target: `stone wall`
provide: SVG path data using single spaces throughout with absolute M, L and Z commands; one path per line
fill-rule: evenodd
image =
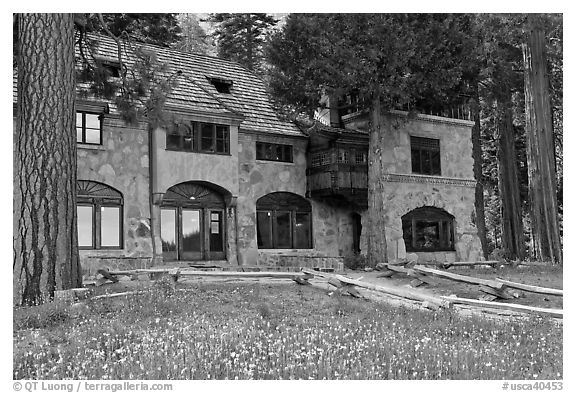
M 352 216 L 353 210 L 342 206 L 336 206 L 319 201 L 312 200 L 313 214 L 313 231 L 314 247 L 316 251 L 320 252 L 324 255 L 337 257 L 344 257 L 353 254 L 353 241 Z
M 421 115 L 414 119 L 409 119 L 401 113 L 386 116 L 383 130 L 389 134 L 385 139 L 389 142 L 381 148 L 384 164 L 382 193 L 385 215 L 385 229 L 387 244 L 388 260 L 402 259 L 406 257 L 406 250 L 403 238 L 401 216 L 418 207 L 429 206 L 443 209 L 455 217 L 455 252 L 433 253 L 415 253 L 420 260 L 435 260 L 442 262 L 449 260 L 467 261 L 478 260 L 481 256 L 481 246 L 473 220 L 474 210 L 474 193 L 473 164 L 471 144 L 471 132 L 472 122 Z M 441 167 L 442 176 L 425 176 L 411 173 L 411 161 L 410 136 L 440 139 Z
M 475 225 L 472 219 L 474 212 L 474 188 L 467 183 L 437 184 L 431 184 L 416 182 L 409 182 L 407 178 L 402 182 L 385 182 L 383 194 L 386 218 L 385 217 L 386 226 L 385 231 L 387 243 L 388 260 L 393 260 L 406 258 L 406 250 L 402 234 L 402 222 L 401 217 L 412 210 L 424 206 L 428 206 L 440 208 L 454 216 L 455 242 L 456 254 L 450 252 L 434 253 L 415 253 L 419 258 L 418 260 L 445 262 L 454 260 L 461 261 L 471 261 L 478 260 L 481 256 L 481 246 Z
M 238 150 L 239 168 L 238 172 L 239 192 L 237 204 L 238 224 L 238 259 L 240 265 L 257 265 L 259 258 L 256 233 L 256 201 L 261 197 L 273 192 L 290 192 L 304 197 L 306 190 L 306 151 L 307 141 L 302 138 L 279 137 L 252 133 L 240 133 L 238 139 Z M 256 141 L 293 145 L 293 163 L 258 160 L 256 158 Z
M 123 196 L 123 236 L 124 242 L 122 250 L 80 250 L 80 256 L 82 267 L 87 270 L 89 265 L 93 268 L 97 268 L 101 264 L 95 263 L 95 259 L 110 257 L 115 258 L 128 257 L 131 265 L 138 266 L 142 263 L 147 263 L 152 255 L 152 242 L 150 228 L 149 188 L 149 157 L 148 136 L 145 125 L 135 126 L 128 126 L 119 118 L 111 116 L 105 116 L 103 124 L 102 145 L 77 145 L 77 163 L 78 167 L 77 178 L 81 180 L 89 180 L 104 183 L 120 191 Z M 102 268 L 108 265 L 102 262 Z
M 236 228 L 236 214 L 234 204 L 239 193 L 238 180 L 238 121 L 214 117 L 193 116 L 189 120 L 208 122 L 218 124 L 226 124 L 230 126 L 230 154 L 212 154 L 196 152 L 189 152 L 166 150 L 166 130 L 159 128 L 153 131 L 153 143 L 154 153 L 152 162 L 154 176 L 152 181 L 153 196 L 162 195 L 171 187 L 184 182 L 195 181 L 206 182 L 219 187 L 227 203 L 225 226 L 226 230 L 225 251 L 227 261 L 232 264 L 237 265 Z M 160 215 L 160 207 L 157 201 L 152 207 L 153 222 L 155 237 L 158 253 L 157 259 L 161 260 Z

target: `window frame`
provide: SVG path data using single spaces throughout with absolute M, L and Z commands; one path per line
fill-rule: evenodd
M 89 111 L 81 110 L 77 110 L 75 115 L 81 114 L 82 116 L 81 126 L 82 127 L 78 127 L 77 120 L 77 116 L 76 119 L 76 143 L 84 145 L 103 145 L 103 126 L 104 114 L 100 112 Z M 99 124 L 99 129 L 98 127 L 99 135 L 99 139 L 98 143 L 86 142 L 86 130 L 87 128 L 91 130 L 97 130 L 94 128 L 90 128 L 86 127 L 86 114 L 90 115 L 94 115 L 98 116 Z M 80 128 L 82 130 L 82 134 L 80 142 L 78 139 L 78 129 Z
M 287 144 L 283 144 L 270 142 L 256 141 L 256 160 L 289 163 L 293 163 L 293 145 Z M 268 148 L 270 151 L 270 157 L 268 158 L 266 157 Z M 274 149 L 276 149 L 276 158 L 274 158 Z
M 422 207 L 413 210 L 401 217 L 403 238 L 407 252 L 451 252 L 455 251 L 455 220 L 453 216 L 441 209 L 430 207 Z M 438 235 L 437 240 L 439 245 L 431 248 L 419 247 L 416 243 L 419 237 L 417 234 L 417 226 L 422 223 L 427 224 L 438 224 Z M 406 232 L 410 232 L 409 239 L 406 236 Z
M 440 139 L 415 136 L 410 136 L 411 164 L 411 169 L 412 173 L 431 176 L 442 176 L 441 154 Z M 424 160 L 427 158 L 428 165 Z M 416 155 L 418 159 L 416 162 Z
M 121 196 L 99 195 L 92 195 L 78 192 L 76 207 L 76 216 L 78 206 L 90 206 L 92 209 L 92 244 L 88 246 L 77 245 L 80 250 L 119 250 L 124 249 L 124 238 L 123 227 L 124 217 L 123 198 L 119 192 L 106 184 L 95 182 L 90 182 L 110 189 L 119 194 Z M 102 207 L 118 208 L 118 246 L 102 246 Z M 78 216 L 75 217 L 78 221 Z
M 166 144 L 165 149 L 171 151 L 225 155 L 231 155 L 230 150 L 230 125 L 213 123 L 192 121 L 188 122 L 174 123 L 170 128 L 166 130 Z M 208 139 L 203 132 L 206 129 L 205 126 L 210 126 L 210 135 Z M 188 136 L 191 139 L 190 148 L 186 148 L 185 144 L 185 140 Z M 179 138 L 179 144 L 169 143 L 169 138 Z M 210 140 L 210 148 L 204 149 L 203 144 L 205 140 Z M 184 134 L 179 131 L 182 128 L 191 132 Z M 224 147 L 222 151 L 218 151 L 219 144 Z M 223 136 L 219 136 L 219 131 L 223 131 Z
M 264 196 L 257 201 L 256 212 L 257 248 L 263 250 L 286 249 L 313 249 L 313 219 L 311 206 L 306 199 L 297 195 L 286 192 L 276 192 Z M 278 214 L 289 214 L 289 230 L 290 234 L 289 239 L 289 247 L 279 245 L 280 241 L 278 237 Z M 296 233 L 297 229 L 297 215 L 307 215 L 308 226 L 307 247 L 296 247 L 296 240 L 299 238 Z M 267 230 L 271 243 L 269 246 L 260 242 L 259 238 L 260 230 L 258 223 L 258 218 L 260 214 L 266 214 L 268 218 L 267 223 Z M 261 199 L 276 194 L 280 202 L 275 204 L 269 201 L 261 202 Z M 282 201 L 281 197 L 292 198 L 302 198 L 299 204 L 291 204 L 287 201 Z

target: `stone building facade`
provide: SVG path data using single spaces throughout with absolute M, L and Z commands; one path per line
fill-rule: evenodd
M 367 176 L 369 135 L 363 111 L 341 118 L 333 110 L 313 123 L 298 125 L 279 119 L 273 109 L 262 80 L 237 64 L 208 56 L 182 53 L 145 44 L 145 49 L 155 53 L 170 75 L 177 75 L 177 86 L 168 97 L 165 109 L 168 120 L 164 125 L 154 128 L 144 121 L 134 125 L 126 125 L 112 102 L 96 98 L 77 102 L 78 211 L 80 256 L 85 275 L 92 275 L 100 268 L 122 269 L 166 264 L 244 266 L 285 269 L 303 266 L 342 269 L 345 256 L 367 252 L 366 234 L 361 225 L 370 215 L 367 205 L 368 180 Z M 382 175 L 386 220 L 385 232 L 388 244 L 388 260 L 412 258 L 442 262 L 449 260 L 472 260 L 480 258 L 480 245 L 473 222 L 474 196 L 470 133 L 473 122 L 432 116 L 407 117 L 404 113 L 394 112 L 385 117 L 393 126 L 382 151 L 387 163 Z M 112 41 L 100 36 L 97 55 L 114 64 L 117 49 Z M 124 62 L 136 62 L 133 54 L 126 52 Z M 418 170 L 415 165 L 415 154 L 423 160 Z

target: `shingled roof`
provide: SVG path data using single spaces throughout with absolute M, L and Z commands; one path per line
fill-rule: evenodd
M 184 111 L 208 113 L 216 115 L 241 116 L 245 119 L 240 123 L 240 131 L 248 131 L 290 136 L 305 136 L 295 124 L 280 120 L 274 111 L 263 80 L 243 66 L 233 62 L 206 55 L 181 52 L 172 49 L 141 43 L 123 43 L 122 60 L 128 66 L 133 65 L 136 59 L 134 49 L 138 47 L 156 54 L 159 63 L 166 65 L 165 77 L 172 74 L 178 84 L 167 98 L 166 107 Z M 100 35 L 91 35 L 91 41 L 96 45 L 95 56 L 114 62 L 118 61 L 118 48 L 115 41 L 109 37 Z M 231 82 L 230 93 L 219 93 L 211 82 L 213 78 Z M 16 99 L 16 73 L 14 73 L 14 102 Z M 115 106 L 110 102 L 110 111 L 115 112 Z

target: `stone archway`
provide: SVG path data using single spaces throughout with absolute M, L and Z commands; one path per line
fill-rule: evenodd
M 206 182 L 190 181 L 177 184 L 169 188 L 164 195 L 160 207 L 160 231 L 163 257 L 165 261 L 174 260 L 180 261 L 191 260 L 221 260 L 226 258 L 227 226 L 227 215 L 225 214 L 227 191 L 218 186 Z

